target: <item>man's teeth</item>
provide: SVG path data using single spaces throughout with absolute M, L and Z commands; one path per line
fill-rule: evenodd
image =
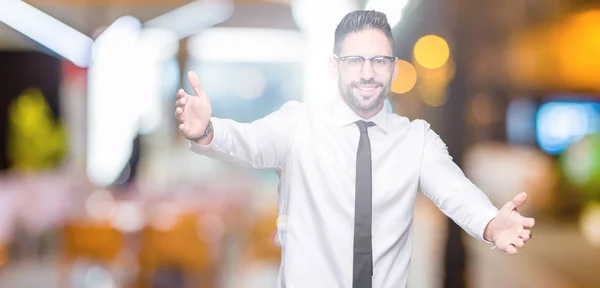
M 372 91 L 376 89 L 378 87 L 360 87 L 358 88 L 362 91 Z

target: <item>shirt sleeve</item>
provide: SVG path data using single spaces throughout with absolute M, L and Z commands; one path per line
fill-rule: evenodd
M 498 209 L 494 206 L 486 195 L 467 178 L 449 154 L 446 144 L 442 140 L 427 124 L 425 134 L 425 143 L 419 182 L 420 191 L 435 203 L 435 204 L 443 213 L 449 217 L 470 235 L 475 238 L 486 242 L 493 245 L 494 243 L 484 240 L 484 231 L 487 224 L 498 214 Z
M 281 169 L 287 157 L 296 125 L 303 111 L 303 104 L 295 101 L 289 101 L 278 110 L 262 118 L 250 123 L 240 123 L 229 119 L 211 118 L 214 136 L 210 144 L 202 145 L 190 141 L 190 150 L 196 153 L 242 167 L 262 169 Z

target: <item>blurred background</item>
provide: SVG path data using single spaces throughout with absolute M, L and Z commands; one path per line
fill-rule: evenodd
M 408 287 L 600 287 L 600 39 L 600 1 L 583 0 L 179 0 L 0 0 L 0 287 L 274 287 L 280 258 L 277 233 L 277 177 L 274 172 L 240 169 L 191 153 L 173 118 L 174 95 L 180 86 L 192 93 L 185 76 L 190 69 L 199 73 L 217 116 L 247 122 L 263 117 L 287 101 L 324 102 L 332 98 L 335 87 L 328 76 L 327 59 L 331 56 L 335 26 L 348 11 L 367 8 L 387 12 L 394 33 L 399 73 L 385 108 L 410 118 L 428 120 L 449 146 L 450 153 L 465 172 L 499 207 L 523 190 L 531 197 L 521 212 L 537 219 L 531 242 L 515 256 L 509 256 L 467 236 L 426 198 L 420 197 L 416 201 L 414 250 Z

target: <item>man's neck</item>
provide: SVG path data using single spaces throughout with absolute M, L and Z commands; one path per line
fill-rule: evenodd
M 382 104 L 377 108 L 367 112 L 353 110 L 357 115 L 366 120 L 370 119 L 376 115 L 382 110 L 383 106 L 383 104 Z

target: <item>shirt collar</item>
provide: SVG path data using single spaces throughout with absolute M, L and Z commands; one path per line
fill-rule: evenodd
M 376 126 L 380 128 L 385 132 L 387 132 L 387 112 L 384 106 L 376 115 L 369 119 L 363 119 L 353 111 L 341 97 L 342 96 L 337 95 L 333 100 L 331 104 L 331 110 L 334 120 L 338 125 L 343 126 L 347 125 L 352 124 L 357 121 L 362 120 L 373 122 Z

